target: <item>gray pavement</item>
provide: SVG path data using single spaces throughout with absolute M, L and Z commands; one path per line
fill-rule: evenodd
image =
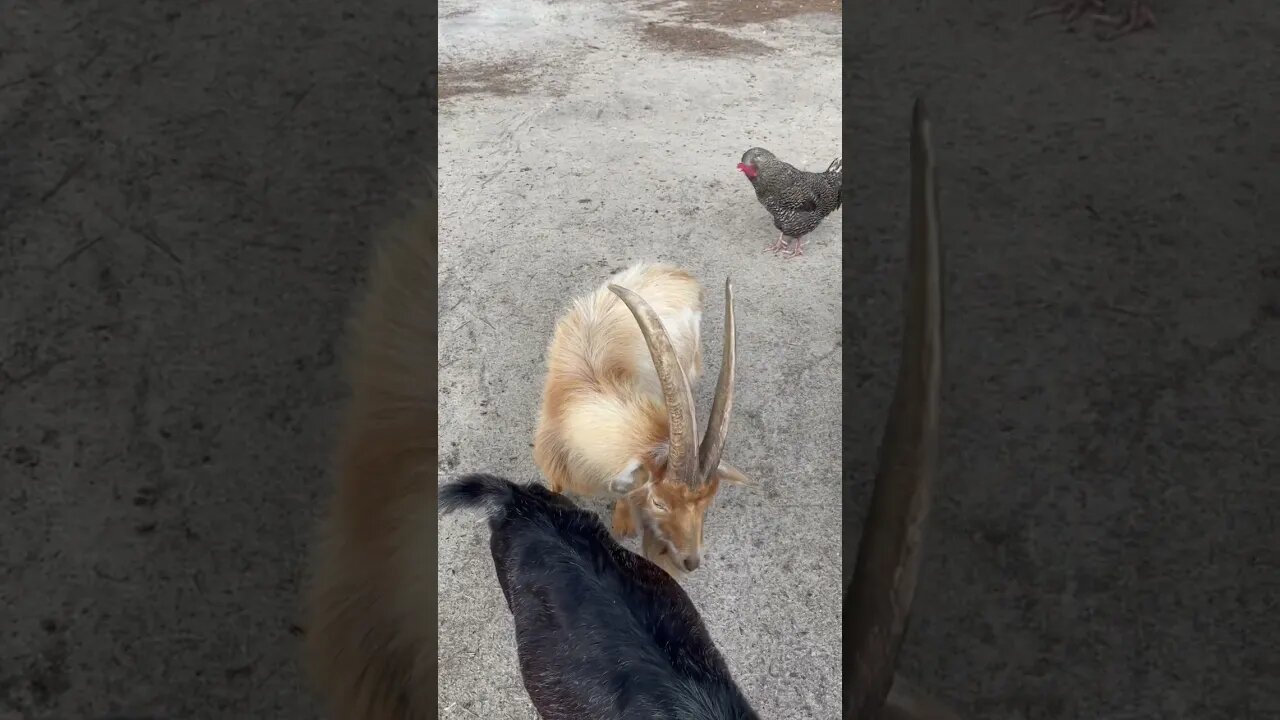
M 839 709 L 840 212 L 810 236 L 805 256 L 787 261 L 761 251 L 777 234 L 736 165 L 745 149 L 761 144 L 798 166 L 821 170 L 840 153 L 840 19 L 832 13 L 734 17 L 707 5 L 691 17 L 673 6 L 599 2 L 451 2 L 441 6 L 440 473 L 494 471 L 522 481 L 539 477 L 530 450 L 553 323 L 572 298 L 593 289 L 615 270 L 639 260 L 660 260 L 688 267 L 708 289 L 703 334 L 710 378 L 694 394 L 708 408 L 719 360 L 724 276 L 733 275 L 738 323 L 738 376 L 727 458 L 758 481 L 754 488 L 725 488 L 707 517 L 705 563 L 685 584 L 745 692 L 764 717 L 832 718 Z M 463 514 L 442 518 L 440 541 L 440 718 L 536 718 L 519 678 L 511 619 L 494 576 L 485 527 Z M 831 5 L 795 5 L 793 12 L 829 9 Z M 587 504 L 605 514 L 603 500 Z
M 910 107 L 915 93 L 927 94 L 938 149 L 948 280 L 948 347 L 942 468 L 917 602 L 901 671 L 956 702 L 968 717 L 1012 719 L 1280 718 L 1276 641 L 1280 634 L 1280 409 L 1280 217 L 1275 124 L 1280 102 L 1273 50 L 1280 38 L 1280 6 L 1260 0 L 1201 6 L 1178 0 L 1153 0 L 1160 28 L 1109 43 L 1064 30 L 1057 18 L 1023 24 L 1033 1 L 980 3 L 875 3 L 850 28 L 847 164 L 854 169 L 846 264 L 849 403 L 846 460 L 853 469 L 844 505 L 859 529 L 898 349 Z
M 787 264 L 759 252 L 774 232 L 733 167 L 745 144 L 759 142 L 806 167 L 822 167 L 839 149 L 838 21 L 803 3 L 525 4 L 531 24 L 507 5 L 445 5 L 442 95 L 442 252 L 443 474 L 485 469 L 533 480 L 529 443 L 550 323 L 566 301 L 640 255 L 687 264 L 712 289 L 731 271 L 738 286 L 742 365 L 730 457 L 769 482 L 726 493 L 709 518 L 710 556 L 689 587 L 745 689 L 768 717 L 834 717 L 839 658 L 835 475 L 839 416 L 838 222 L 849 212 L 847 354 L 850 483 L 843 506 L 859 520 L 896 362 L 910 100 L 927 91 L 940 152 L 951 302 L 944 470 L 902 670 L 977 718 L 1270 718 L 1280 716 L 1276 671 L 1280 407 L 1280 280 L 1275 70 L 1280 8 L 1264 0 L 1214 4 L 1156 0 L 1160 29 L 1107 45 L 1050 20 L 1023 25 L 1029 1 L 862 4 L 851 29 L 848 161 L 854 200 L 811 237 L 807 256 Z M 24 3 L 0 12 L 0 718 L 58 720 L 115 712 L 223 720 L 317 717 L 297 670 L 297 592 L 315 518 L 328 494 L 334 424 L 344 391 L 336 358 L 371 237 L 421 193 L 431 119 L 424 91 L 429 5 Z M 448 519 L 442 538 L 442 717 L 527 718 L 510 633 L 478 524 Z M 720 333 L 718 293 L 710 293 L 705 336 Z
M 421 169 L 434 141 L 427 95 L 429 4 L 107 3 L 5 3 L 0 11 L 0 719 L 62 720 L 106 715 L 242 720 L 316 717 L 315 707 L 298 674 L 298 593 L 315 519 L 328 495 L 335 423 L 345 391 L 337 360 L 350 304 L 368 261 L 368 238 L 402 213 L 423 187 Z

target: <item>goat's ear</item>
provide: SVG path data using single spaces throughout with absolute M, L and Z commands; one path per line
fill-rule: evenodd
M 753 481 L 738 470 L 732 466 L 724 462 L 720 462 L 717 469 L 717 474 L 720 479 L 736 485 L 754 485 Z

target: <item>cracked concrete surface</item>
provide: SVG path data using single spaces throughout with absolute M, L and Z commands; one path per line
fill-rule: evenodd
M 421 186 L 421 167 L 435 140 L 427 94 L 429 6 L 417 3 L 338 7 L 317 3 L 7 3 L 0 18 L 0 718 L 31 720 L 120 716 L 224 719 L 316 717 L 316 709 L 298 673 L 298 581 L 309 550 L 313 520 L 328 494 L 334 423 L 344 391 L 336 359 L 354 290 L 365 269 L 371 232 L 397 216 Z
M 1260 0 L 1205 6 L 1156 0 L 1159 29 L 1108 43 L 1049 18 L 1026 25 L 1022 18 L 1036 2 L 868 5 L 849 35 L 848 165 L 853 167 L 845 326 L 851 337 L 845 366 L 852 396 L 877 409 L 889 401 L 897 352 L 907 183 L 907 132 L 912 96 L 927 94 L 938 152 L 948 285 L 948 349 L 941 473 L 912 624 L 900 670 L 974 718 L 1280 718 L 1275 637 L 1279 637 L 1280 499 L 1280 247 L 1277 243 L 1280 146 L 1273 130 L 1280 97 L 1271 50 L 1280 39 L 1280 6 Z M 881 419 L 847 407 L 849 484 L 844 506 L 860 529 Z
M 539 477 L 530 450 L 552 325 L 571 299 L 598 286 L 612 271 L 639 260 L 663 260 L 689 267 L 709 290 L 703 331 L 710 378 L 696 392 L 701 409 L 708 407 L 719 357 L 724 276 L 734 277 L 739 336 L 737 393 L 726 458 L 759 481 L 754 487 L 723 490 L 706 521 L 707 558 L 685 584 L 745 692 L 764 717 L 831 718 L 839 709 L 840 213 L 811 234 L 804 257 L 787 261 L 761 251 L 777 234 L 736 165 L 745 149 L 760 144 L 802 168 L 821 169 L 841 153 L 839 88 L 840 22 L 829 3 L 791 3 L 790 12 L 753 16 L 716 2 L 625 4 L 598 2 L 449 2 L 441 7 L 440 441 L 442 478 L 473 471 L 495 471 L 521 481 Z M 534 718 L 519 676 L 510 615 L 495 579 L 485 526 L 462 514 L 440 520 L 440 718 Z M 604 501 L 583 503 L 604 514 Z
M 836 426 L 794 420 L 839 417 L 836 338 L 837 223 L 850 211 L 848 334 L 850 513 L 859 516 L 896 362 L 910 97 L 927 90 L 942 164 L 951 300 L 944 470 L 902 670 L 977 718 L 1278 718 L 1275 657 L 1280 357 L 1277 150 L 1267 119 L 1280 115 L 1273 67 L 1280 22 L 1274 2 L 1243 0 L 1203 8 L 1160 0 L 1160 29 L 1107 45 L 1048 20 L 1023 25 L 1030 2 L 862 4 L 849 31 L 851 203 L 818 232 L 793 268 L 757 252 L 774 233 L 731 167 L 754 132 L 809 167 L 822 167 L 840 147 L 836 19 L 790 14 L 801 2 L 725 2 L 536 5 L 556 25 L 523 52 L 479 31 L 440 59 L 462 79 L 442 110 L 493 144 L 475 148 L 449 135 L 455 242 L 443 249 L 447 363 L 486 348 L 486 366 L 454 374 L 453 439 L 481 439 L 446 456 L 450 472 L 490 466 L 533 479 L 527 447 L 544 344 L 555 310 L 643 248 L 688 264 L 712 287 L 732 268 L 740 286 L 743 357 L 795 335 L 783 353 L 751 358 L 729 454 L 776 481 L 726 495 L 709 520 L 715 548 L 694 595 L 753 700 L 776 717 L 832 717 L 835 699 L 802 676 L 838 670 L 832 632 L 838 551 L 787 537 L 788 502 L 813 502 L 817 450 L 832 453 Z M 421 163 L 435 141 L 424 91 L 426 4 L 23 3 L 0 21 L 0 612 L 0 719 L 59 720 L 109 714 L 226 720 L 317 717 L 296 665 L 297 584 L 328 484 L 334 422 L 344 390 L 335 360 L 374 229 L 397 217 L 421 186 Z M 477 525 L 447 525 L 441 556 L 454 589 L 476 589 L 475 625 L 445 628 L 456 675 L 445 717 L 526 717 L 508 626 Z M 777 586 L 790 560 L 811 575 L 816 601 Z M 783 598 L 777 624 L 739 632 Z M 505 126 L 521 144 L 503 174 Z M 706 336 L 718 334 L 718 301 L 712 292 Z M 597 123 L 576 134 L 568 119 L 586 112 Z M 649 58 L 665 86 L 635 68 Z M 485 10 L 454 2 L 457 20 Z M 825 524 L 838 500 L 810 511 Z

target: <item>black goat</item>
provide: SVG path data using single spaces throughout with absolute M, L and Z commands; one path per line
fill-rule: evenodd
M 519 660 L 526 690 L 544 720 L 754 720 L 758 717 L 733 680 L 691 600 L 677 582 L 655 564 L 616 543 L 596 515 L 538 484 L 520 485 L 492 475 L 474 474 L 440 487 L 440 510 L 483 507 L 487 512 L 491 533 L 490 545 L 497 577 L 514 619 Z

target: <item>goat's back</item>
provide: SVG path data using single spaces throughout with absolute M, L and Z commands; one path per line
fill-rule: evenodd
M 756 717 L 736 685 L 690 599 L 679 584 L 657 566 L 616 543 L 596 516 L 539 485 L 520 486 L 492 476 L 471 476 L 442 489 L 442 505 L 477 504 L 480 500 L 458 503 L 457 494 L 469 492 L 475 498 L 477 486 L 488 488 L 492 554 L 498 579 L 514 618 L 521 671 L 528 691 L 543 720 L 634 720 L 673 717 L 745 720 Z
M 553 483 L 590 495 L 639 456 L 644 456 L 666 439 L 666 411 L 661 389 L 648 347 L 636 321 L 623 302 L 606 287 L 611 283 L 633 290 L 643 298 L 660 317 L 692 386 L 703 372 L 700 333 L 704 290 L 687 271 L 668 265 L 640 263 L 622 271 L 584 297 L 578 298 L 558 321 L 547 352 L 547 372 L 534 449 L 535 462 Z
M 606 287 L 611 283 L 632 290 L 641 296 L 661 318 L 691 384 L 701 375 L 700 329 L 704 292 L 700 284 L 685 270 L 669 265 L 641 263 L 619 272 L 589 294 L 575 300 L 569 310 L 558 322 L 548 353 L 548 370 L 551 375 L 581 376 L 594 382 L 605 384 L 612 382 L 638 383 L 643 390 L 661 397 L 661 390 L 648 348 L 636 321 L 624 303 Z

